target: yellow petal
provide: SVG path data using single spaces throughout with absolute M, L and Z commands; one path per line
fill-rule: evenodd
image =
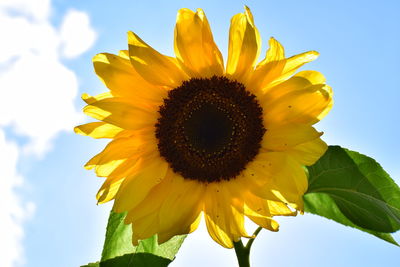
M 179 68 L 176 61 L 171 58 L 161 54 L 152 48 L 138 37 L 137 35 L 132 32 L 128 32 L 129 53 L 131 62 L 136 71 L 147 81 L 152 84 L 160 86 L 167 86 L 171 88 L 178 87 L 182 82 L 188 78 L 184 72 Z
M 226 72 L 231 78 L 246 84 L 247 77 L 252 72 L 261 50 L 261 38 L 257 28 L 255 27 L 253 17 L 249 8 L 245 6 L 245 12 L 236 15 L 231 19 L 231 23 L 229 35 L 228 58 L 227 63 Z
M 133 245 L 138 246 L 139 241 L 142 240 L 146 239 L 151 237 L 157 233 L 156 231 L 158 223 L 158 214 L 156 213 L 152 213 L 147 216 L 140 219 L 132 223 L 132 241 Z
M 276 99 L 272 99 L 273 103 L 268 105 L 264 101 L 263 105 L 268 106 L 268 110 L 264 113 L 264 120 L 267 128 L 289 123 L 307 124 L 310 125 L 314 124 L 324 117 L 330 110 L 333 104 L 332 95 L 332 91 L 329 86 L 322 84 L 316 84 L 318 85 L 313 85 L 304 89 L 290 92 Z
M 314 129 L 312 126 L 301 124 L 288 124 L 273 128 L 268 128 L 264 136 L 261 144 L 264 149 L 275 151 L 281 151 L 290 149 L 298 145 L 306 142 L 311 141 L 321 136 L 322 134 Z
M 305 70 L 307 71 L 301 71 L 294 75 L 294 77 L 300 77 L 306 79 L 309 83 L 314 85 L 319 84 L 324 84 L 326 83 L 326 79 L 323 74 L 317 71 L 309 70 Z
M 263 81 L 269 81 L 274 79 L 281 74 L 281 72 L 283 69 L 285 60 L 284 49 L 282 45 L 275 39 L 272 36 L 269 41 L 269 48 L 266 55 L 265 59 L 258 64 L 258 66 L 263 65 L 268 65 L 267 71 L 263 72 L 264 77 L 259 77 L 260 72 L 254 72 L 250 75 L 246 85 L 248 90 L 255 94 L 260 100 L 263 95 L 263 89 L 261 85 Z M 256 78 L 253 78 L 254 74 Z
M 280 79 L 286 79 L 286 77 L 290 76 L 299 68 L 305 64 L 313 61 L 318 58 L 319 54 L 317 51 L 309 51 L 291 57 L 287 59 L 281 76 Z
M 99 176 L 106 176 L 107 178 L 96 195 L 99 204 L 104 203 L 109 201 L 115 198 L 116 194 L 125 178 L 133 175 L 138 172 L 140 168 L 138 156 L 137 157 L 133 156 L 133 157 L 122 160 L 112 162 L 108 162 L 102 165 L 96 166 L 96 174 Z M 152 155 L 150 153 L 145 156 L 141 156 L 141 158 L 154 158 L 159 155 Z
M 156 124 L 158 113 L 154 110 L 147 110 L 142 107 L 136 106 L 129 102 L 127 102 L 125 98 L 110 98 L 104 99 L 94 102 L 89 105 L 85 106 L 83 110 L 85 114 L 94 118 L 114 125 L 121 128 L 131 130 L 143 129 L 144 128 L 151 127 Z
M 185 8 L 178 11 L 175 32 L 174 48 L 176 56 L 179 61 L 183 63 L 184 67 L 188 69 L 189 75 L 193 77 L 210 77 L 214 75 L 221 76 L 223 73 L 223 60 L 222 55 L 214 41 L 208 21 L 202 9 L 197 9 L 196 13 L 191 10 Z
M 250 87 L 254 88 L 254 90 L 266 90 L 286 80 L 296 72 L 298 68 L 299 68 L 305 64 L 314 60 L 319 56 L 318 52 L 314 51 L 309 51 L 289 58 L 276 61 L 269 61 L 265 59 L 258 65 L 253 73 L 249 82 L 248 83 Z
M 122 50 L 119 56 L 107 53 L 98 54 L 93 59 L 94 68 L 96 73 L 102 81 L 111 91 L 113 95 L 129 97 L 134 99 L 139 98 L 138 101 L 149 100 L 158 103 L 162 101 L 163 97 L 165 97 L 167 93 L 164 89 L 154 86 L 143 79 L 135 70 L 131 64 L 130 60 L 126 56 Z
M 276 216 L 294 216 L 298 213 L 296 211 L 292 211 L 285 203 L 278 201 L 267 200 L 259 197 L 249 192 L 244 196 L 245 204 L 245 212 L 246 216 L 263 217 L 267 219 L 271 219 L 271 217 Z M 276 228 L 271 230 L 277 230 Z M 271 223 L 270 221 L 266 223 Z
M 297 211 L 295 209 L 294 211 L 289 208 L 286 204 L 278 201 L 275 201 L 267 200 L 267 204 L 270 212 L 272 216 L 295 216 L 297 215 Z
M 98 101 L 105 99 L 113 98 L 114 97 L 112 93 L 110 92 L 105 92 L 100 94 L 99 94 L 95 96 L 92 96 L 86 93 L 83 93 L 81 96 L 82 100 L 86 102 L 87 104 L 91 104 Z
M 270 88 L 266 91 L 263 91 L 259 96 L 259 100 L 262 104 L 262 105 L 266 107 L 270 105 L 278 99 L 283 96 L 291 92 L 300 90 L 305 89 L 313 85 L 308 79 L 295 75 L 289 79 Z
M 186 180 L 177 174 L 174 178 L 169 190 L 171 192 L 162 204 L 160 208 L 160 232 L 171 232 L 171 229 L 174 229 L 181 234 L 188 231 L 187 227 L 198 217 L 202 207 L 202 198 L 204 194 L 205 186 L 202 184 L 195 181 L 190 181 Z M 174 210 L 179 211 L 179 213 L 170 213 Z
M 172 231 L 168 232 L 164 232 L 158 233 L 158 242 L 159 244 L 163 243 L 167 241 L 176 235 L 187 234 L 191 233 L 197 229 L 201 220 L 202 215 L 200 212 L 197 217 L 193 222 L 188 225 L 187 226 L 185 222 L 184 221 L 182 225 L 179 225 L 178 229 L 173 229 Z M 181 227 L 182 229 L 182 226 L 185 226 L 184 230 L 180 230 Z M 193 220 L 191 219 L 190 219 L 191 221 Z
M 102 187 L 101 187 L 96 195 L 96 199 L 98 200 L 98 204 L 102 204 L 107 202 L 113 199 L 118 191 L 120 186 L 123 181 L 123 179 L 119 179 L 112 182 L 104 183 Z
M 304 165 L 309 166 L 314 164 L 326 151 L 328 147 L 326 143 L 319 138 L 315 138 L 317 139 L 304 143 L 300 144 L 288 150 L 287 153 L 297 160 L 299 162 Z
M 120 188 L 115 198 L 114 210 L 117 212 L 122 212 L 127 211 L 133 208 L 143 200 L 147 195 L 151 189 L 163 180 L 166 175 L 168 168 L 168 163 L 163 159 L 159 157 L 155 157 L 150 161 L 140 159 L 140 170 L 134 175 L 125 179 Z
M 176 190 L 172 186 L 174 177 L 176 176 L 172 169 L 168 169 L 166 174 L 163 180 L 152 188 L 144 200 L 138 205 L 129 211 L 125 219 L 126 224 L 134 222 L 151 214 L 158 212 L 161 206 L 165 199 L 170 193 L 171 190 Z
M 151 142 L 146 142 L 140 139 L 131 137 L 129 138 L 122 138 L 116 139 L 112 141 L 105 147 L 103 151 L 98 154 L 88 161 L 85 165 L 85 169 L 90 169 L 95 168 L 96 174 L 101 177 L 105 177 L 110 176 L 113 172 L 117 168 L 127 160 L 132 159 L 131 163 L 136 161 L 137 158 L 152 152 L 156 149 L 156 145 Z
M 125 218 L 125 224 L 128 224 L 132 223 L 133 237 L 133 243 L 137 244 L 139 240 L 148 238 L 156 234 L 159 230 L 159 209 L 164 200 L 169 193 L 169 191 L 165 189 L 168 188 L 174 175 L 172 170 L 168 169 L 166 175 L 162 181 L 158 184 L 154 186 L 143 200 L 137 205 L 130 210 Z
M 302 165 L 286 153 L 284 152 L 269 152 L 265 153 L 261 152 L 253 162 L 249 163 L 247 169 L 253 175 L 248 177 L 252 179 L 258 179 L 260 182 L 260 188 L 252 192 L 262 198 L 287 203 L 298 209 L 302 209 L 303 205 L 302 196 L 307 191 L 308 183 L 307 177 Z M 264 184 L 261 185 L 263 180 Z
M 247 194 L 245 199 L 245 203 L 244 210 L 245 215 L 258 225 L 266 229 L 273 231 L 279 231 L 279 225 L 276 221 L 272 220 L 272 216 L 267 201 L 260 198 L 251 194 Z
M 87 136 L 90 136 L 94 138 L 113 138 L 122 131 L 123 131 L 123 129 L 113 125 L 103 122 L 91 122 L 93 123 L 89 123 L 77 126 L 74 129 L 75 133 Z
M 284 47 L 274 38 L 272 36 L 269 41 L 269 48 L 267 51 L 265 59 L 261 62 L 259 63 L 261 64 L 265 64 L 270 62 L 277 61 L 285 59 Z
M 244 218 L 243 211 L 237 209 L 238 205 L 234 205 L 232 202 L 232 197 L 225 187 L 223 185 L 224 181 L 219 184 L 208 184 L 205 197 L 204 210 L 205 218 L 208 231 L 211 237 L 222 246 L 228 248 L 233 248 L 233 241 L 238 241 L 240 237 L 244 236 L 246 237 L 250 237 L 246 232 L 244 226 Z
M 175 235 L 184 234 L 194 231 L 198 224 L 198 218 L 202 208 L 202 197 L 204 190 L 204 185 L 197 182 L 184 179 L 170 170 L 162 182 L 154 187 L 143 201 L 128 213 L 125 222 L 134 224 L 138 221 L 145 217 L 152 218 L 157 220 L 157 224 L 154 224 L 155 232 L 159 234 L 159 242 L 162 243 Z M 156 213 L 157 217 L 150 216 Z M 170 211 L 179 211 L 178 213 Z M 137 228 L 136 232 L 140 231 Z
M 118 56 L 119 56 L 129 61 L 130 61 L 129 54 L 129 50 L 120 50 L 118 54 Z

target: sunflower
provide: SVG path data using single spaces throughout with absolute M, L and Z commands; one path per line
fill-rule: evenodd
M 121 50 L 118 55 L 103 53 L 94 56 L 94 70 L 110 91 L 94 96 L 84 94 L 82 98 L 87 104 L 83 112 L 99 121 L 75 127 L 77 133 L 97 138 L 108 138 L 112 141 L 84 166 L 88 169 L 94 168 L 97 175 L 107 178 L 97 194 L 99 204 L 115 199 L 113 208 L 115 212 L 128 212 L 124 223 L 133 225 L 133 244 L 157 234 L 160 244 L 176 235 L 189 233 L 196 230 L 203 214 L 210 236 L 223 247 L 230 248 L 242 237 L 252 237 L 245 231 L 244 222 L 246 216 L 261 227 L 277 232 L 279 226 L 272 216 L 293 216 L 303 209 L 302 197 L 308 186 L 305 165 L 313 165 L 324 153 L 328 147 L 320 138 L 322 133 L 311 127 L 327 114 L 332 105 L 332 90 L 326 84 L 323 75 L 315 71 L 302 71 L 294 74 L 302 65 L 317 58 L 318 52 L 312 51 L 286 58 L 281 44 L 272 37 L 269 41 L 269 48 L 264 59 L 257 64 L 261 48 L 261 39 L 250 11 L 246 6 L 245 12 L 235 15 L 231 20 L 227 63 L 225 69 L 222 55 L 214 41 L 207 18 L 202 10 L 182 9 L 178 11 L 174 37 L 174 49 L 176 57 L 170 57 L 159 53 L 133 33 L 128 31 L 129 50 Z

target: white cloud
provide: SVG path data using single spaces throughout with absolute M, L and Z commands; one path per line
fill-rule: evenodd
M 1 0 L 0 4 L 0 8 L 5 9 L 8 11 L 17 12 L 22 15 L 31 19 L 38 20 L 45 20 L 48 18 L 50 11 L 50 0 Z
M 15 189 L 24 185 L 24 179 L 18 174 L 17 165 L 21 152 L 26 156 L 43 156 L 51 148 L 52 140 L 62 131 L 71 131 L 72 127 L 80 121 L 83 115 L 74 108 L 74 101 L 78 92 L 78 80 L 74 72 L 70 70 L 59 60 L 63 57 L 71 58 L 78 56 L 90 48 L 95 41 L 96 35 L 90 24 L 88 15 L 82 12 L 73 10 L 67 12 L 63 19 L 60 29 L 55 28 L 49 21 L 51 6 L 50 0 L 0 0 L 0 35 L 2 39 L 0 43 L 0 145 L 0 167 L 2 171 L 0 182 L 0 201 L 1 205 L 0 220 L 2 226 L 0 230 L 0 266 L 5 267 L 16 266 L 23 258 L 22 240 L 23 236 L 23 224 L 33 209 L 34 204 L 22 201 Z M 27 138 L 28 142 L 22 145 L 9 140 L 17 140 L 18 136 Z
M 15 190 L 18 187 L 23 183 L 22 177 L 18 174 L 16 170 L 19 153 L 17 145 L 14 143 L 6 140 L 4 132 L 0 130 L 0 167 L 1 171 L 0 188 L 0 201 L 1 205 L 0 220 L 1 224 L 0 231 L 0 248 L 1 254 L 0 261 L 0 265 L 5 267 L 14 266 L 13 264 L 23 263 L 22 255 L 22 247 L 21 243 L 23 236 L 23 229 L 21 226 L 26 219 L 28 219 L 33 212 L 35 207 L 32 202 L 22 203 Z
M 0 114 L 8 114 L 0 118 L 0 125 L 11 125 L 15 130 L 17 134 L 29 137 L 30 141 L 26 148 L 29 152 L 33 152 L 40 155 L 47 151 L 51 140 L 62 130 L 70 130 L 77 122 L 81 115 L 74 108 L 73 102 L 78 92 L 78 86 L 77 79 L 74 73 L 68 69 L 59 62 L 55 60 L 31 53 L 27 54 L 15 61 L 10 68 L 0 74 L 0 83 L 7 89 L 2 92 L 3 97 L 0 101 Z
M 70 10 L 65 16 L 64 20 L 61 26 L 60 32 L 62 43 L 63 41 L 62 51 L 63 55 L 68 58 L 73 58 L 79 55 L 90 47 L 91 47 L 94 42 L 96 38 L 96 32 L 91 29 L 89 17 L 86 13 L 74 10 Z

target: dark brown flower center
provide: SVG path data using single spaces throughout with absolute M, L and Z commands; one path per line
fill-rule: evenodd
M 244 85 L 228 78 L 215 76 L 211 78 L 193 78 L 185 82 L 180 86 L 170 91 L 159 110 L 160 116 L 156 125 L 156 136 L 158 140 L 158 148 L 161 156 L 167 161 L 174 172 L 181 174 L 185 179 L 191 179 L 206 183 L 228 180 L 237 176 L 258 153 L 260 148 L 260 143 L 265 132 L 262 121 L 262 110 L 254 95 L 247 91 Z

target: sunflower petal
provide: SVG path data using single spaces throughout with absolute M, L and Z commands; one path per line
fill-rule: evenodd
M 194 181 L 188 181 L 179 175 L 176 175 L 170 188 L 171 192 L 162 204 L 160 208 L 160 228 L 161 232 L 169 232 L 174 228 L 181 228 L 176 226 L 182 225 L 184 229 L 177 229 L 177 232 L 185 232 L 188 225 L 192 223 L 198 216 L 202 207 L 202 203 L 201 199 L 204 193 L 205 185 Z M 179 210 L 179 214 L 171 213 L 172 210 Z
M 179 10 L 178 12 L 175 30 L 174 48 L 177 58 L 189 71 L 189 75 L 193 77 L 210 77 L 214 75 L 221 76 L 223 72 L 224 65 L 222 55 L 214 41 L 208 21 L 202 9 L 197 9 L 196 13 L 189 9 L 184 8 Z
M 94 68 L 96 73 L 102 81 L 111 91 L 113 95 L 129 97 L 134 99 L 138 98 L 139 102 L 147 100 L 158 103 L 162 101 L 163 97 L 166 95 L 166 91 L 151 84 L 144 80 L 134 69 L 129 59 L 125 58 L 125 54 L 121 53 L 119 54 L 124 56 L 119 56 L 107 53 L 103 53 L 95 56 L 93 59 Z
M 114 97 L 112 93 L 110 92 L 105 92 L 100 94 L 99 94 L 95 96 L 92 96 L 86 93 L 83 93 L 81 96 L 82 100 L 86 103 L 90 105 L 91 104 L 98 101 L 105 99 L 109 99 Z
M 109 179 L 107 179 L 105 183 L 103 183 L 102 187 L 101 187 L 96 195 L 96 199 L 98 200 L 98 204 L 102 204 L 107 202 L 115 198 L 115 196 L 119 189 L 121 184 L 123 181 L 123 179 L 119 179 L 114 181 L 112 181 Z
M 144 200 L 138 205 L 129 211 L 125 219 L 126 224 L 134 222 L 142 218 L 154 213 L 158 212 L 160 207 L 165 200 L 165 198 L 169 195 L 171 190 L 175 190 L 172 186 L 175 175 L 171 169 L 168 170 L 163 180 L 152 188 Z
M 206 193 L 205 198 L 204 211 L 207 228 L 210 235 L 214 240 L 224 247 L 229 248 L 233 248 L 233 242 L 239 240 L 241 236 L 250 237 L 246 232 L 244 225 L 244 217 L 243 212 L 237 209 L 238 205 L 233 203 L 231 193 L 227 191 L 226 186 L 215 184 L 209 184 Z
M 261 144 L 264 149 L 275 151 L 282 151 L 286 150 L 303 143 L 314 140 L 322 135 L 322 133 L 318 132 L 312 126 L 301 124 L 287 124 L 274 128 L 269 128 L 265 134 Z
M 279 201 L 275 201 L 267 200 L 267 204 L 270 212 L 272 216 L 295 216 L 297 215 L 297 211 L 295 209 L 294 211 L 289 208 L 286 204 Z
M 263 106 L 268 106 L 270 105 L 278 99 L 286 94 L 290 93 L 291 92 L 301 90 L 310 87 L 312 84 L 306 79 L 307 78 L 294 76 L 289 79 L 268 89 L 268 90 L 263 92 L 259 97 L 259 101 L 261 102 Z
M 115 198 L 114 210 L 117 212 L 122 212 L 130 210 L 142 201 L 147 195 L 151 189 L 163 180 L 166 175 L 168 168 L 168 163 L 159 157 L 156 157 L 151 160 L 146 161 L 141 159 L 139 164 L 141 165 L 140 170 L 134 175 L 125 179 L 120 188 Z
M 190 216 L 190 220 L 185 220 L 192 223 L 182 222 L 184 223 L 180 226 L 184 226 L 184 228 L 182 227 L 177 228 L 179 229 L 174 229 L 169 232 L 162 232 L 158 233 L 158 243 L 160 244 L 165 242 L 172 238 L 172 237 L 176 235 L 187 234 L 191 233 L 197 229 L 201 220 L 201 213 L 199 213 L 197 217 L 193 221 L 191 217 Z M 180 228 L 185 229 L 183 230 L 179 230 Z
M 155 149 L 155 144 L 153 147 L 150 142 L 144 142 L 137 138 L 120 138 L 112 141 L 106 146 L 104 150 L 95 156 L 86 163 L 85 166 L 86 169 L 90 169 L 95 168 L 96 174 L 101 177 L 105 177 L 109 176 L 122 164 L 126 161 L 132 159 L 131 163 L 136 161 L 137 158 L 141 156 L 149 153 Z
M 252 72 L 261 50 L 261 39 L 258 30 L 255 26 L 252 14 L 249 8 L 245 6 L 245 12 L 237 14 L 231 19 L 231 23 L 229 35 L 228 57 L 226 71 L 227 75 L 234 79 L 246 84 L 247 77 Z
M 288 150 L 287 153 L 290 155 L 299 162 L 304 165 L 309 166 L 313 165 L 326 151 L 328 148 L 327 144 L 319 138 L 317 138 L 313 140 L 305 143 L 300 144 Z
M 254 90 L 266 90 L 286 80 L 296 72 L 298 68 L 299 68 L 305 64 L 314 60 L 318 57 L 319 53 L 315 51 L 309 51 L 289 58 L 275 61 L 269 61 L 268 56 L 261 62 L 257 66 L 251 77 L 250 81 L 248 83 L 250 87 L 254 88 Z
M 285 59 L 284 47 L 274 38 L 272 36 L 269 41 L 269 48 L 267 51 L 264 61 L 260 62 L 260 64 L 265 64 L 270 62 L 277 61 Z
M 136 106 L 129 102 L 124 98 L 108 98 L 90 103 L 89 105 L 85 106 L 83 110 L 85 114 L 94 118 L 111 124 L 124 129 L 133 130 L 142 129 L 148 127 L 152 127 L 155 123 L 157 119 L 157 114 L 154 112 L 150 112 L 141 107 Z
M 293 91 L 275 99 L 271 99 L 272 103 L 268 105 L 263 101 L 263 105 L 268 106 L 269 110 L 264 114 L 264 118 L 267 128 L 275 126 L 272 125 L 280 125 L 288 123 L 295 123 L 311 125 L 314 124 L 324 117 L 329 111 L 333 104 L 332 95 L 332 91 L 329 86 L 322 84 L 316 84 L 318 85 L 313 85 L 301 90 Z
M 147 216 L 140 219 L 132 223 L 132 242 L 134 246 L 138 246 L 139 242 L 139 240 L 143 240 L 151 237 L 157 233 L 158 219 L 158 214 L 156 213 L 152 213 Z
M 81 135 L 90 136 L 93 138 L 113 138 L 118 134 L 123 131 L 123 129 L 119 127 L 103 122 L 93 122 L 85 124 L 74 127 L 74 132 Z
M 302 165 L 286 153 L 284 152 L 267 152 L 265 153 L 261 152 L 254 161 L 250 163 L 247 169 L 252 172 L 253 175 L 248 177 L 259 180 L 260 185 L 258 189 L 254 189 L 253 193 L 262 198 L 287 203 L 297 209 L 302 210 L 303 206 L 302 196 L 307 191 L 308 183 L 307 177 Z
M 272 216 L 267 201 L 260 198 L 251 194 L 247 194 L 245 199 L 244 214 L 250 219 L 258 225 L 266 229 L 273 231 L 279 231 L 279 225 L 276 221 L 272 220 Z
M 125 220 L 126 223 L 134 223 L 142 218 L 154 213 L 158 214 L 158 220 L 156 232 L 159 233 L 163 232 L 166 236 L 169 233 L 181 234 L 185 234 L 194 227 L 193 223 L 199 216 L 202 206 L 201 196 L 202 196 L 205 186 L 194 181 L 189 181 L 176 174 L 170 169 L 161 183 L 157 185 L 152 189 L 144 200 L 129 212 Z M 171 210 L 179 210 L 179 213 L 171 213 Z
M 317 71 L 309 70 L 305 70 L 307 71 L 301 71 L 294 75 L 294 77 L 300 77 L 306 79 L 309 83 L 314 85 L 319 84 L 324 84 L 326 83 L 326 79 L 323 74 Z
M 269 41 L 269 48 L 267 51 L 265 59 L 259 63 L 258 66 L 263 65 L 267 65 L 266 71 L 262 72 L 263 76 L 260 78 L 260 72 L 256 68 L 256 71 L 251 73 L 246 84 L 248 89 L 259 98 L 262 98 L 263 94 L 263 89 L 261 84 L 266 81 L 270 82 L 280 75 L 282 71 L 285 64 L 285 58 L 284 49 L 282 45 L 275 39 L 272 36 Z M 252 77 L 255 76 L 256 78 Z
M 171 88 L 178 87 L 187 77 L 183 71 L 178 66 L 174 59 L 161 54 L 152 48 L 132 32 L 128 32 L 129 53 L 131 62 L 136 71 L 147 81 L 152 84 L 160 86 L 167 86 Z

